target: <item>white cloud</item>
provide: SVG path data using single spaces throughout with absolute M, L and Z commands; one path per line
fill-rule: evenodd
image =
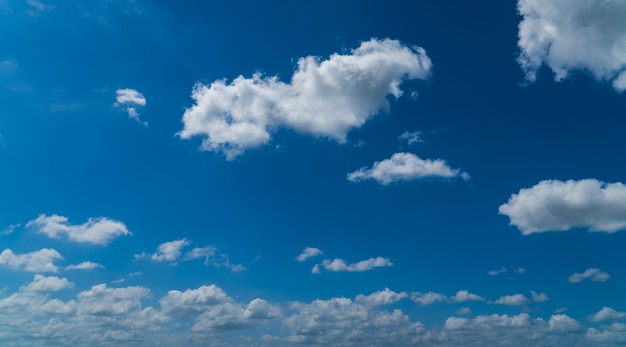
M 42 2 L 38 0 L 26 0 L 26 3 L 29 7 L 27 11 L 25 12 L 30 16 L 37 16 L 44 12 L 50 11 L 54 9 L 54 6 L 50 5 L 47 5 Z
M 216 247 L 210 246 L 207 246 L 199 248 L 195 248 L 185 254 L 183 260 L 204 259 L 204 266 L 225 267 L 230 269 L 234 272 L 238 272 L 247 270 L 247 268 L 240 264 L 231 264 L 229 258 L 227 254 L 220 253 Z
M 520 274 L 526 273 L 528 271 L 525 269 L 526 268 L 521 267 L 517 268 L 514 272 Z
M 22 225 L 20 224 L 13 224 L 11 225 L 10 225 L 1 231 L 0 230 L 0 235 L 4 235 L 4 236 L 12 234 L 15 230 L 17 228 Z
M 45 234 L 51 238 L 56 238 L 67 237 L 69 240 L 81 243 L 88 243 L 100 245 L 108 245 L 114 238 L 131 234 L 122 222 L 105 218 L 90 218 L 86 223 L 79 225 L 72 225 L 68 223 L 68 218 L 54 214 L 55 215 L 48 216 L 41 214 L 37 219 L 29 221 L 26 226 L 30 228 L 34 228 L 37 232 Z
M 390 288 L 385 288 L 384 290 L 376 292 L 366 296 L 360 293 L 355 299 L 355 303 L 360 303 L 366 305 L 379 306 L 392 304 L 397 302 L 409 296 L 406 292 L 395 292 L 389 289 Z
M 504 267 L 500 268 L 502 269 L 496 270 L 490 270 L 488 271 L 488 275 L 493 276 L 499 275 L 499 274 L 507 272 L 507 269 Z
M 188 289 L 183 292 L 176 290 L 170 290 L 166 296 L 162 297 L 159 301 L 163 313 L 169 316 L 180 318 L 187 318 L 193 315 L 207 310 L 207 307 L 231 302 L 231 298 L 220 288 L 214 285 L 202 286 L 196 289 Z
M 324 254 L 323 253 L 320 249 L 312 247 L 306 247 L 302 252 L 301 254 L 296 257 L 296 261 L 302 262 L 310 258 L 320 255 Z
M 387 185 L 393 182 L 400 181 L 414 180 L 422 178 L 431 177 L 453 178 L 460 177 L 467 181 L 470 178 L 468 174 L 457 169 L 450 168 L 444 160 L 438 159 L 437 160 L 423 159 L 414 154 L 401 152 L 393 154 L 390 159 L 386 159 L 379 162 L 375 162 L 371 168 L 364 167 L 347 175 L 348 180 L 355 182 L 372 179 L 383 185 Z
M 68 281 L 67 278 L 60 278 L 55 276 L 51 276 L 47 277 L 36 273 L 32 282 L 31 282 L 20 289 L 24 291 L 45 292 L 52 292 L 75 287 L 74 286 L 74 283 Z
M 6 249 L 0 253 L 0 266 L 13 270 L 20 270 L 32 272 L 58 272 L 58 267 L 53 263 L 57 260 L 62 260 L 63 258 L 60 253 L 53 249 L 44 248 L 38 251 L 22 254 L 14 254 L 11 249 Z
M 581 329 L 581 325 L 577 321 L 570 317 L 564 314 L 559 314 L 555 315 L 552 315 L 548 323 L 550 331 L 561 332 L 567 332 L 576 331 Z
M 544 302 L 549 300 L 549 298 L 547 294 L 545 293 L 538 293 L 534 291 L 531 291 L 532 299 L 535 302 Z
M 574 273 L 567 278 L 570 283 L 577 283 L 582 281 L 585 279 L 589 279 L 595 282 L 606 282 L 610 277 L 609 273 L 604 272 L 597 268 L 590 268 L 581 273 Z
M 411 145 L 424 142 L 421 138 L 422 132 L 419 131 L 409 132 L 405 130 L 398 138 L 398 139 L 402 141 L 406 141 L 408 145 Z
M 401 311 L 396 309 L 391 312 L 379 310 L 374 306 L 358 304 L 347 298 L 332 298 L 328 300 L 315 300 L 309 304 L 303 303 L 293 303 L 292 308 L 296 312 L 285 319 L 285 324 L 291 332 L 291 336 L 284 338 L 290 346 L 297 343 L 321 346 L 379 346 L 383 345 L 400 346 L 416 345 L 423 340 L 425 330 L 422 324 L 418 322 L 412 322 L 408 316 Z
M 518 194 L 513 194 L 508 202 L 499 207 L 499 213 L 510 217 L 510 225 L 514 225 L 525 235 L 548 231 L 563 231 L 578 227 L 587 228 L 591 231 L 614 232 L 626 229 L 626 187 L 621 183 L 607 184 L 594 179 L 585 179 L 579 181 L 569 180 L 565 182 L 556 180 L 545 180 L 528 189 L 521 189 Z
M 344 142 L 349 131 L 359 127 L 382 110 L 389 109 L 388 94 L 398 98 L 403 94 L 399 86 L 404 79 L 427 79 L 431 69 L 431 62 L 422 48 L 404 45 L 398 41 L 387 39 L 382 40 L 370 39 L 346 55 L 334 54 L 325 60 L 310 56 L 298 59 L 298 66 L 289 83 L 282 82 L 276 77 L 265 77 L 258 73 L 249 78 L 239 76 L 228 85 L 225 80 L 218 80 L 208 85 L 199 83 L 194 86 L 192 94 L 195 104 L 186 110 L 183 116 L 184 129 L 178 135 L 184 139 L 194 136 L 203 136 L 202 149 L 212 151 L 222 152 L 231 160 L 248 149 L 259 147 L 269 141 L 273 130 L 283 127 L 317 137 L 325 137 Z
M 150 256 L 150 259 L 157 262 L 166 261 L 172 262 L 176 260 L 180 257 L 182 248 L 187 246 L 191 243 L 185 239 L 180 239 L 182 240 L 177 240 L 163 243 L 159 245 L 156 252 Z
M 506 295 L 501 297 L 493 302 L 493 303 L 498 304 L 511 306 L 524 305 L 530 302 L 528 298 L 521 294 L 515 294 L 513 295 Z
M 100 264 L 93 262 L 89 261 L 85 261 L 78 264 L 69 265 L 64 269 L 69 270 L 90 270 L 98 268 L 104 268 L 104 266 Z
M 544 63 L 553 71 L 555 80 L 560 81 L 566 78 L 573 70 L 581 70 L 589 72 L 598 80 L 613 81 L 613 87 L 620 92 L 626 89 L 626 21 L 622 20 L 626 17 L 626 2 L 619 0 L 593 1 L 580 0 L 518 0 L 518 11 L 524 17 L 519 25 L 518 42 L 521 52 L 518 61 L 526 73 L 526 78 L 531 81 L 535 81 L 537 72 Z
M 109 288 L 104 284 L 100 284 L 91 287 L 91 289 L 81 292 L 77 296 L 79 300 L 79 312 L 83 314 L 102 316 L 108 316 L 125 315 L 142 307 L 141 299 L 145 297 L 150 293 L 149 289 L 140 286 L 136 286 L 123 288 Z
M 485 298 L 475 294 L 468 292 L 470 291 L 464 290 L 459 290 L 454 296 L 450 297 L 450 301 L 460 303 L 464 302 L 477 301 L 483 301 L 486 299 Z
M 411 300 L 423 306 L 427 306 L 436 303 L 443 302 L 448 298 L 443 294 L 433 292 L 429 292 L 425 293 L 413 292 L 415 293 L 411 293 Z
M 457 315 L 466 315 L 471 314 L 472 311 L 471 310 L 469 307 L 463 307 L 459 309 L 456 312 Z
M 620 323 L 612 323 L 611 325 L 605 326 L 603 330 L 598 330 L 594 328 L 588 329 L 585 334 L 585 338 L 596 346 L 600 345 L 605 346 L 617 346 L 622 345 L 626 343 L 626 324 Z
M 116 92 L 116 101 L 113 106 L 117 108 L 121 107 L 125 107 L 125 110 L 128 114 L 129 118 L 133 119 L 143 125 L 147 127 L 148 123 L 141 120 L 138 112 L 136 107 L 142 107 L 146 105 L 146 99 L 143 94 L 133 89 L 118 89 Z
M 626 313 L 617 311 L 610 307 L 603 307 L 602 309 L 592 315 L 588 316 L 588 320 L 592 322 L 597 322 L 613 320 L 618 320 L 626 318 Z
M 427 306 L 435 303 L 444 302 L 459 303 L 475 301 L 485 301 L 485 298 L 475 294 L 471 293 L 467 290 L 460 290 L 454 295 L 449 297 L 443 294 L 434 292 L 429 292 L 425 293 L 415 292 L 411 293 L 411 300 L 423 306 Z
M 360 261 L 356 263 L 348 264 L 343 259 L 337 258 L 332 260 L 328 259 L 323 260 L 321 265 L 325 270 L 335 272 L 360 272 L 372 270 L 379 267 L 389 267 L 394 265 L 388 258 L 376 257 L 378 258 L 369 258 L 369 259 Z M 316 268 L 319 270 L 319 267 Z

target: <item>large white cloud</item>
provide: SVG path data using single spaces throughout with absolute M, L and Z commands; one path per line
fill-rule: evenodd
M 81 243 L 88 243 L 100 245 L 107 245 L 114 239 L 120 236 L 130 235 L 131 234 L 124 223 L 114 220 L 106 218 L 91 218 L 83 224 L 79 225 L 73 225 L 68 223 L 68 218 L 63 216 L 55 215 L 48 216 L 42 213 L 38 218 L 27 223 L 27 227 L 35 229 L 38 232 L 46 235 L 51 238 L 57 238 L 66 237 L 70 240 Z
M 519 38 L 518 42 L 521 52 L 518 60 L 525 72 L 528 80 L 534 81 L 538 70 L 544 63 L 552 70 L 557 81 L 563 80 L 573 70 L 582 70 L 590 72 L 596 79 L 612 81 L 614 88 L 619 91 L 626 90 L 626 19 L 626 2 L 619 0 L 590 1 L 586 0 L 518 0 L 518 11 L 524 17 L 519 26 Z
M 469 175 L 457 169 L 453 169 L 447 165 L 446 161 L 439 159 L 436 160 L 422 159 L 415 154 L 402 152 L 393 154 L 391 158 L 380 161 L 373 164 L 372 168 L 362 168 L 347 175 L 348 180 L 355 182 L 372 179 L 381 184 L 386 185 L 398 181 L 414 180 L 429 177 L 435 177 L 448 178 L 461 177 L 465 180 L 469 180 Z
M 518 194 L 513 194 L 508 202 L 499 207 L 499 213 L 510 217 L 510 225 L 514 225 L 525 235 L 548 231 L 563 231 L 578 227 L 587 229 L 591 231 L 614 232 L 626 229 L 626 187 L 621 183 L 606 184 L 595 179 L 585 179 L 580 181 L 570 180 L 566 181 L 552 180 L 545 180 L 530 188 L 520 190 Z
M 11 249 L 6 249 L 0 253 L 0 266 L 13 270 L 20 270 L 34 272 L 58 272 L 58 268 L 54 263 L 55 261 L 64 259 L 63 258 L 60 253 L 53 249 L 45 248 L 43 249 L 23 254 L 15 254 Z
M 590 268 L 581 273 L 574 273 L 567 278 L 570 283 L 577 283 L 582 281 L 585 279 L 589 279 L 595 282 L 606 282 L 610 277 L 609 273 L 604 272 L 597 268 Z
M 389 39 L 372 39 L 363 43 L 349 54 L 333 54 L 326 60 L 310 56 L 298 59 L 298 66 L 289 83 L 282 82 L 276 77 L 265 77 L 258 73 L 249 78 L 239 76 L 228 84 L 223 80 L 215 81 L 209 85 L 199 83 L 194 86 L 192 94 L 195 104 L 186 110 L 183 116 L 184 129 L 178 135 L 185 139 L 195 136 L 204 136 L 202 149 L 212 151 L 222 151 L 230 160 L 250 148 L 258 147 L 270 141 L 272 131 L 282 126 L 298 132 L 318 137 L 325 137 L 344 142 L 349 131 L 360 127 L 370 118 L 389 107 L 388 95 L 398 98 L 403 94 L 399 86 L 404 79 L 426 79 L 431 71 L 431 62 L 422 48 L 405 45 L 398 41 Z

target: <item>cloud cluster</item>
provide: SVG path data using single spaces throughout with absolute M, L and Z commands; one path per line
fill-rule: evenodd
M 427 306 L 435 303 L 444 302 L 456 303 L 473 302 L 485 301 L 485 298 L 480 296 L 476 294 L 471 293 L 467 290 L 459 290 L 455 295 L 451 296 L 447 296 L 444 294 L 433 292 L 419 293 L 421 292 L 413 292 L 410 297 L 412 301 L 421 305 L 422 306 Z
M 91 218 L 83 224 L 79 225 L 73 225 L 68 223 L 68 218 L 63 216 L 55 215 L 48 216 L 42 213 L 37 219 L 29 221 L 26 226 L 35 230 L 36 232 L 44 234 L 51 238 L 58 238 L 65 237 L 72 241 L 82 243 L 88 243 L 100 245 L 107 245 L 114 239 L 120 236 L 125 236 L 131 234 L 124 223 L 114 220 L 106 218 Z
M 431 71 L 431 62 L 422 48 L 405 45 L 394 39 L 372 39 L 363 43 L 349 54 L 334 54 L 325 60 L 310 56 L 299 59 L 297 68 L 288 84 L 275 77 L 265 77 L 258 73 L 249 78 L 240 76 L 227 84 L 225 80 L 219 80 L 207 85 L 199 83 L 194 86 L 192 94 L 195 104 L 186 110 L 182 120 L 185 128 L 178 135 L 185 140 L 197 135 L 204 137 L 202 148 L 209 151 L 223 152 L 230 160 L 249 149 L 258 147 L 268 142 L 273 131 L 278 128 L 286 128 L 317 137 L 327 137 L 343 143 L 349 131 L 359 127 L 382 110 L 389 109 L 388 95 L 398 98 L 402 95 L 401 84 L 404 79 L 426 79 Z
M 585 279 L 589 279 L 595 282 L 606 282 L 610 277 L 609 273 L 604 272 L 597 268 L 590 268 L 581 273 L 574 273 L 567 278 L 570 283 L 577 283 L 582 281 Z
M 347 179 L 353 182 L 357 182 L 365 180 L 374 180 L 383 185 L 387 185 L 394 182 L 413 180 L 429 177 L 451 178 L 460 177 L 467 181 L 470 178 L 468 174 L 457 169 L 450 168 L 444 160 L 438 159 L 436 160 L 422 159 L 415 154 L 402 152 L 393 154 L 390 158 L 379 162 L 375 162 L 371 168 L 364 167 L 347 175 Z
M 515 226 L 525 235 L 548 231 L 563 231 L 575 228 L 586 228 L 591 231 L 614 232 L 626 229 L 626 187 L 621 183 L 604 183 L 594 179 L 585 179 L 580 181 L 570 180 L 566 181 L 552 180 L 544 180 L 531 188 L 519 190 L 518 194 L 513 194 L 508 202 L 499 207 L 499 213 L 510 217 L 510 224 Z
M 58 268 L 54 263 L 55 261 L 64 259 L 63 258 L 60 253 L 54 249 L 44 248 L 37 251 L 23 254 L 16 254 L 10 249 L 4 249 L 0 255 L 0 266 L 12 270 L 16 270 L 34 272 L 58 272 Z
M 544 293 L 539 293 L 531 291 L 532 298 L 528 299 L 525 295 L 521 294 L 506 295 L 499 298 L 489 303 L 511 306 L 516 306 L 525 305 L 534 302 L 538 303 L 548 301 L 549 299 L 548 295 Z
M 626 90 L 626 8 L 626 2 L 619 0 L 589 1 L 582 0 L 518 0 L 518 10 L 523 19 L 519 25 L 518 42 L 521 52 L 518 61 L 526 73 L 526 78 L 531 81 L 536 80 L 536 74 L 544 63 L 553 71 L 555 80 L 560 81 L 568 77 L 571 71 L 578 70 L 589 71 L 597 80 L 611 81 L 614 88 L 620 92 Z

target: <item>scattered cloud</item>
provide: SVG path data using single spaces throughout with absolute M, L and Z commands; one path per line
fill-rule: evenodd
M 296 257 L 296 261 L 303 262 L 308 259 L 320 255 L 324 254 L 323 253 L 319 248 L 310 247 L 306 247 L 302 252 L 301 254 Z
M 12 75 L 17 71 L 18 67 L 18 61 L 13 58 L 6 58 L 8 59 L 0 60 L 0 77 L 3 77 Z
M 467 290 L 460 290 L 454 295 L 449 297 L 444 294 L 433 292 L 422 293 L 418 292 L 413 292 L 410 297 L 412 301 L 419 304 L 423 306 L 427 306 L 436 303 L 444 302 L 459 303 L 481 301 L 485 301 L 485 298 L 475 294 L 471 293 Z
M 488 271 L 488 275 L 493 276 L 499 275 L 499 274 L 507 272 L 507 269 L 504 267 L 500 268 L 502 269 L 496 270 L 492 270 Z
M 443 294 L 433 292 L 429 292 L 425 293 L 413 292 L 415 293 L 411 293 L 411 300 L 423 306 L 427 306 L 439 302 L 443 302 L 448 298 Z
M 106 218 L 90 218 L 86 223 L 79 225 L 72 225 L 68 223 L 68 218 L 63 216 L 55 215 L 48 216 L 41 213 L 37 219 L 29 221 L 26 226 L 35 230 L 36 232 L 44 234 L 51 238 L 58 238 L 65 237 L 72 241 L 82 243 L 88 243 L 106 246 L 114 239 L 120 236 L 131 235 L 124 223 Z
M 378 257 L 376 258 L 371 258 L 354 263 L 348 265 L 343 259 L 337 258 L 332 260 L 328 259 L 323 260 L 321 265 L 326 271 L 337 272 L 358 272 L 369 271 L 379 267 L 389 267 L 394 265 L 388 258 Z M 319 266 L 315 265 L 312 271 L 314 273 L 319 273 Z
M 409 132 L 405 130 L 398 138 L 398 139 L 402 141 L 406 141 L 409 146 L 415 144 L 424 142 L 421 138 L 422 132 L 419 131 Z
M 538 303 L 548 301 L 549 299 L 548 295 L 544 293 L 538 293 L 531 290 L 532 299 L 528 298 L 522 294 L 506 295 L 501 297 L 494 301 L 492 301 L 489 303 L 511 306 L 517 306 L 524 305 L 528 304 L 532 302 L 536 302 Z
M 395 292 L 389 289 L 390 288 L 385 288 L 384 290 L 373 293 L 369 295 L 358 294 L 354 301 L 361 304 L 375 306 L 379 306 L 393 304 L 409 296 L 406 292 Z
M 521 267 L 517 268 L 514 272 L 520 274 L 526 273 L 528 271 L 525 269 L 526 268 Z
M 388 94 L 398 99 L 403 93 L 400 86 L 404 79 L 425 79 L 429 76 L 432 64 L 423 49 L 415 46 L 407 46 L 396 40 L 386 39 L 381 40 L 371 39 L 345 55 L 335 53 L 325 60 L 311 56 L 298 59 L 298 66 L 289 83 L 282 82 L 276 77 L 266 77 L 257 72 L 250 78 L 239 76 L 228 85 L 225 80 L 218 80 L 208 85 L 199 83 L 194 86 L 192 94 L 195 104 L 186 110 L 183 116 L 184 129 L 178 135 L 185 140 L 197 135 L 204 137 L 201 149 L 224 153 L 228 159 L 233 159 L 247 150 L 266 144 L 271 138 L 271 131 L 282 127 L 292 129 L 300 133 L 333 139 L 339 142 L 345 142 L 347 134 L 351 129 L 359 128 L 368 120 L 381 111 L 389 108 Z
M 456 312 L 457 315 L 467 315 L 471 314 L 472 311 L 471 310 L 469 307 L 463 307 L 459 309 Z
M 207 246 L 199 248 L 195 248 L 185 254 L 183 260 L 204 259 L 204 266 L 225 267 L 230 269 L 234 272 L 238 272 L 247 270 L 247 268 L 240 264 L 231 264 L 229 258 L 227 254 L 220 253 L 216 247 L 210 246 Z
M 609 273 L 604 272 L 597 268 L 590 268 L 581 273 L 574 273 L 567 278 L 570 283 L 577 283 L 582 281 L 585 279 L 589 279 L 595 282 L 606 282 L 610 277 Z
M 12 234 L 15 230 L 17 228 L 21 226 L 21 224 L 12 224 L 10 225 L 1 231 L 0 230 L 0 235 L 2 235 L 4 236 Z M 0 137 L 1 139 L 1 134 Z
M 63 258 L 60 253 L 53 249 L 45 248 L 41 250 L 23 254 L 15 254 L 11 249 L 6 249 L 0 253 L 0 266 L 12 270 L 16 270 L 34 272 L 58 272 L 58 268 L 54 263 L 55 261 L 64 259 Z
M 617 311 L 610 307 L 603 307 L 602 309 L 592 315 L 588 316 L 588 320 L 592 322 L 596 322 L 616 320 L 620 320 L 626 318 L 626 313 Z
M 394 182 L 413 180 L 429 177 L 451 178 L 460 177 L 465 180 L 469 180 L 469 175 L 457 169 L 450 168 L 444 160 L 438 159 L 436 160 L 422 159 L 413 153 L 394 153 L 390 158 L 379 162 L 375 162 L 371 168 L 364 167 L 347 175 L 348 181 L 357 182 L 372 179 L 383 185 L 387 185 Z
M 26 0 L 26 4 L 28 5 L 28 8 L 26 12 L 28 15 L 34 17 L 46 12 L 53 10 L 55 7 L 52 5 L 48 5 L 38 0 Z
M 518 61 L 525 72 L 529 81 L 535 81 L 538 70 L 545 64 L 552 70 L 556 81 L 561 81 L 568 77 L 572 71 L 579 70 L 588 72 L 600 81 L 612 81 L 613 87 L 620 92 L 626 90 L 626 23 L 623 19 L 626 15 L 626 3 L 622 1 L 550 0 L 518 0 L 518 12 L 523 18 L 519 25 L 518 42 L 521 52 Z
M 126 88 L 128 89 L 120 89 L 116 90 L 116 101 L 113 106 L 117 108 L 124 108 L 130 118 L 147 127 L 148 123 L 141 120 L 137 108 L 145 106 L 147 102 L 143 94 L 136 90 Z
M 565 231 L 576 227 L 585 228 L 591 231 L 614 232 L 626 229 L 626 187 L 621 183 L 606 184 L 595 179 L 586 179 L 578 181 L 570 180 L 564 182 L 557 180 L 545 180 L 528 189 L 521 189 L 518 194 L 513 194 L 508 202 L 499 207 L 499 213 L 505 215 L 510 218 L 510 224 L 515 226 L 525 235 L 549 231 Z
M 78 264 L 70 265 L 64 268 L 67 270 L 92 270 L 98 268 L 104 268 L 104 266 L 100 264 L 93 262 L 89 261 L 85 261 Z
M 186 239 L 180 239 L 182 240 L 177 240 L 163 243 L 158 246 L 156 252 L 150 255 L 149 256 L 152 261 L 158 262 L 167 261 L 174 262 L 180 257 L 182 248 L 189 245 L 191 243 Z M 136 256 L 137 258 L 142 256 Z
M 36 273 L 32 282 L 31 282 L 20 289 L 24 291 L 47 292 L 53 292 L 74 287 L 74 283 L 69 282 L 66 278 L 60 278 L 55 276 L 51 276 L 47 277 Z

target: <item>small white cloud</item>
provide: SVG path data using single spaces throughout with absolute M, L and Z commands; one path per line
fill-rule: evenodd
M 406 141 L 408 145 L 411 145 L 424 142 L 421 138 L 422 132 L 419 131 L 409 132 L 405 130 L 398 138 L 398 139 L 402 141 Z
M 528 298 L 521 294 L 515 294 L 513 295 L 506 295 L 499 298 L 493 302 L 492 303 L 504 305 L 513 306 L 524 305 L 530 302 Z
M 314 274 L 320 274 L 321 272 L 319 264 L 315 264 L 311 270 L 311 273 Z
M 461 315 L 467 315 L 471 314 L 472 311 L 471 310 L 469 307 L 463 307 L 456 311 L 456 314 Z
M 21 226 L 21 224 L 14 224 L 10 225 L 1 231 L 0 230 L 0 235 L 2 235 L 4 236 L 12 234 L 15 230 L 17 228 Z
M 410 298 L 411 300 L 423 306 L 427 306 L 439 302 L 443 302 L 448 298 L 444 295 L 439 293 L 432 292 L 422 293 L 416 292 L 412 292 Z
M 348 264 L 343 259 L 337 258 L 332 260 L 328 259 L 323 260 L 321 265 L 325 270 L 333 272 L 358 272 L 369 271 L 379 267 L 389 267 L 394 265 L 388 258 L 376 257 L 378 258 L 372 258 L 365 260 L 360 261 L 356 263 Z
M 55 276 L 51 276 L 47 277 L 36 273 L 32 282 L 25 286 L 21 288 L 22 291 L 43 292 L 52 292 L 75 287 L 74 286 L 74 283 L 68 281 L 67 278 L 60 278 Z
M 538 293 L 534 291 L 531 291 L 532 299 L 535 302 L 544 302 L 549 300 L 549 298 L 547 294 L 545 293 Z
M 610 277 L 609 273 L 604 272 L 597 268 L 590 268 L 581 273 L 574 273 L 567 278 L 570 283 L 577 283 L 582 281 L 585 279 L 589 279 L 595 282 L 606 282 Z
M 329 138 L 344 143 L 350 129 L 359 128 L 382 110 L 389 109 L 388 95 L 398 98 L 402 95 L 401 84 L 404 79 L 425 79 L 429 76 L 432 65 L 423 48 L 405 45 L 398 41 L 389 39 L 372 39 L 363 43 L 348 54 L 334 54 L 325 60 L 311 56 L 298 59 L 298 66 L 289 83 L 282 82 L 276 77 L 265 77 L 258 73 L 249 78 L 239 76 L 228 85 L 225 80 L 218 80 L 208 85 L 199 83 L 194 86 L 192 94 L 195 104 L 186 110 L 183 116 L 184 129 L 178 135 L 185 140 L 196 135 L 204 137 L 201 149 L 223 153 L 231 160 L 248 149 L 260 147 L 271 140 L 271 132 L 279 128 L 286 128 L 317 137 Z
M 590 229 L 590 231 L 613 232 L 626 229 L 626 187 L 621 183 L 607 184 L 594 179 L 585 179 L 579 181 L 569 180 L 565 182 L 556 180 L 545 180 L 528 189 L 521 189 L 518 194 L 513 194 L 508 202 L 499 207 L 499 213 L 510 218 L 510 224 L 515 226 L 525 235 L 549 231 L 565 231 L 577 227 Z
M 459 290 L 455 295 L 449 298 L 450 301 L 458 303 L 474 301 L 483 301 L 486 299 L 485 298 L 475 294 L 471 293 L 467 290 Z
M 93 262 L 89 261 L 85 261 L 78 264 L 70 265 L 65 268 L 67 270 L 92 270 L 98 268 L 104 268 L 104 266 L 100 264 Z
M 306 247 L 302 252 L 301 254 L 296 257 L 296 261 L 302 262 L 310 258 L 315 257 L 319 255 L 322 255 L 324 253 L 318 248 L 310 247 Z
M 488 271 L 488 275 L 493 276 L 499 275 L 499 274 L 507 272 L 507 269 L 504 267 L 500 268 L 502 269 L 496 270 L 492 270 Z
M 234 272 L 238 272 L 247 270 L 246 267 L 240 264 L 231 264 L 229 258 L 227 254 L 220 253 L 216 247 L 210 246 L 207 246 L 199 248 L 195 248 L 185 254 L 183 260 L 204 259 L 204 266 L 225 267 L 230 269 Z
M 526 273 L 528 271 L 525 269 L 526 268 L 521 267 L 517 268 L 514 272 L 520 274 Z
M 385 288 L 384 290 L 376 292 L 366 296 L 362 294 L 360 294 L 355 298 L 355 302 L 367 305 L 375 306 L 379 306 L 393 304 L 409 296 L 406 292 L 395 292 L 389 289 L 390 288 Z
M 467 181 L 470 178 L 468 174 L 457 169 L 450 168 L 444 160 L 439 159 L 435 160 L 423 159 L 412 153 L 395 153 L 389 158 L 373 164 L 372 168 L 362 168 L 347 175 L 348 181 L 357 182 L 372 179 L 383 185 L 387 185 L 394 182 L 413 180 L 429 177 L 434 177 L 451 178 L 460 177 Z
M 172 262 L 176 260 L 180 257 L 181 253 L 181 249 L 189 245 L 191 243 L 185 239 L 180 239 L 182 240 L 177 240 L 163 243 L 159 245 L 156 252 L 150 256 L 150 260 L 157 262 L 168 261 Z
M 125 110 L 128 114 L 129 118 L 133 119 L 139 123 L 147 127 L 148 123 L 140 119 L 140 116 L 137 110 L 137 107 L 142 107 L 146 105 L 146 99 L 143 94 L 133 89 L 118 89 L 116 92 L 116 101 L 113 106 L 117 108 L 121 107 L 125 107 Z
M 592 315 L 588 316 L 588 320 L 592 322 L 597 322 L 615 320 L 620 320 L 626 318 L 626 313 L 617 311 L 610 307 L 603 307 L 602 309 Z
M 62 260 L 63 258 L 60 253 L 53 249 L 45 248 L 38 251 L 22 254 L 14 254 L 11 249 L 6 249 L 0 253 L 0 266 L 13 270 L 20 270 L 32 272 L 58 272 L 58 267 L 53 263 L 57 260 Z
M 518 61 L 526 73 L 526 78 L 530 81 L 535 81 L 538 70 L 545 64 L 553 71 L 555 80 L 561 81 L 568 77 L 572 71 L 579 70 L 591 73 L 599 81 L 613 81 L 613 87 L 618 91 L 626 90 L 626 21 L 622 19 L 626 16 L 626 2 L 610 0 L 604 1 L 570 0 L 518 0 L 518 12 L 524 18 L 519 25 L 518 42 L 521 52 Z
M 36 232 L 44 234 L 51 238 L 59 238 L 65 236 L 70 240 L 81 243 L 88 243 L 100 245 L 108 245 L 114 238 L 131 234 L 122 222 L 105 218 L 90 218 L 86 223 L 79 225 L 72 225 L 68 223 L 68 218 L 63 216 L 55 215 L 48 216 L 41 214 L 37 219 L 29 221 L 26 226 L 36 230 Z

